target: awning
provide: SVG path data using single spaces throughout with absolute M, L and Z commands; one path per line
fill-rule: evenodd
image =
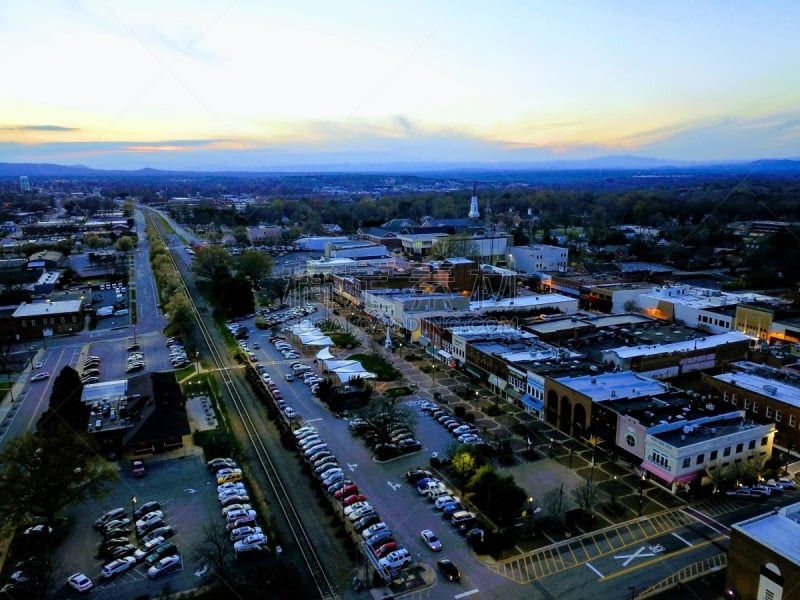
M 672 473 L 661 467 L 653 463 L 646 461 L 642 461 L 641 467 L 657 477 L 661 479 L 670 484 L 673 482 L 675 478 Z
M 698 478 L 698 472 L 695 472 L 689 473 L 685 473 L 676 477 L 675 480 L 679 483 L 683 484 L 694 480 Z
M 483 374 L 480 372 L 475 368 L 468 365 L 464 368 L 467 372 L 475 377 L 479 378 L 483 378 Z
M 488 379 L 489 384 L 498 388 L 502 391 L 508 385 L 507 382 L 501 379 L 495 375 L 491 374 Z
M 509 385 L 505 390 L 506 395 L 516 400 L 521 400 L 523 393 L 518 390 L 512 386 Z
M 452 359 L 452 354 L 444 350 L 438 350 L 438 354 L 440 358 L 442 358 L 446 360 L 448 360 Z
M 522 396 L 521 401 L 522 403 L 531 408 L 538 411 L 544 411 L 544 405 L 543 401 L 535 398 L 530 394 L 527 393 Z

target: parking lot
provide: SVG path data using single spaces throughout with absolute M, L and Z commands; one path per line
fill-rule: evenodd
M 75 507 L 68 515 L 69 521 L 68 530 L 56 553 L 53 580 L 58 583 L 57 597 L 79 597 L 79 593 L 69 589 L 65 582 L 71 573 L 82 572 L 91 577 L 101 598 L 127 600 L 147 594 L 159 595 L 167 584 L 174 592 L 198 586 L 199 579 L 207 570 L 193 559 L 195 548 L 203 541 L 203 524 L 221 519 L 216 494 L 216 485 L 198 454 L 155 462 L 146 460 L 148 475 L 134 480 L 125 464 L 121 473 L 121 480 L 106 498 Z M 146 567 L 141 563 L 109 580 L 101 580 L 100 573 L 104 563 L 108 562 L 97 555 L 102 536 L 93 526 L 96 518 L 109 509 L 122 507 L 130 517 L 135 507 L 149 501 L 158 501 L 164 514 L 164 523 L 172 527 L 176 533 L 169 541 L 175 543 L 183 559 L 183 569 L 152 580 L 146 576 Z M 136 537 L 131 533 L 130 540 L 136 545 Z

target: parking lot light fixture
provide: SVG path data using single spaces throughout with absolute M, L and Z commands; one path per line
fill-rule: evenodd
M 134 495 L 132 498 L 131 496 L 132 517 L 132 522 L 136 522 L 136 507 L 137 499 Z

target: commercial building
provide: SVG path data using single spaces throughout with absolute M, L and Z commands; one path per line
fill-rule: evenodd
M 727 557 L 726 584 L 727 596 L 736 600 L 754 600 L 759 599 L 788 600 L 797 598 L 797 591 L 800 587 L 800 509 L 800 502 L 765 513 L 735 524 L 731 528 Z

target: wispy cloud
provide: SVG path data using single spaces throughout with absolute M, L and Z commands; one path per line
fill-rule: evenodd
M 70 127 L 55 125 L 49 125 L 45 124 L 43 125 L 0 125 L 0 131 L 15 132 L 35 132 L 39 131 L 52 132 L 66 132 L 79 131 L 79 128 Z

